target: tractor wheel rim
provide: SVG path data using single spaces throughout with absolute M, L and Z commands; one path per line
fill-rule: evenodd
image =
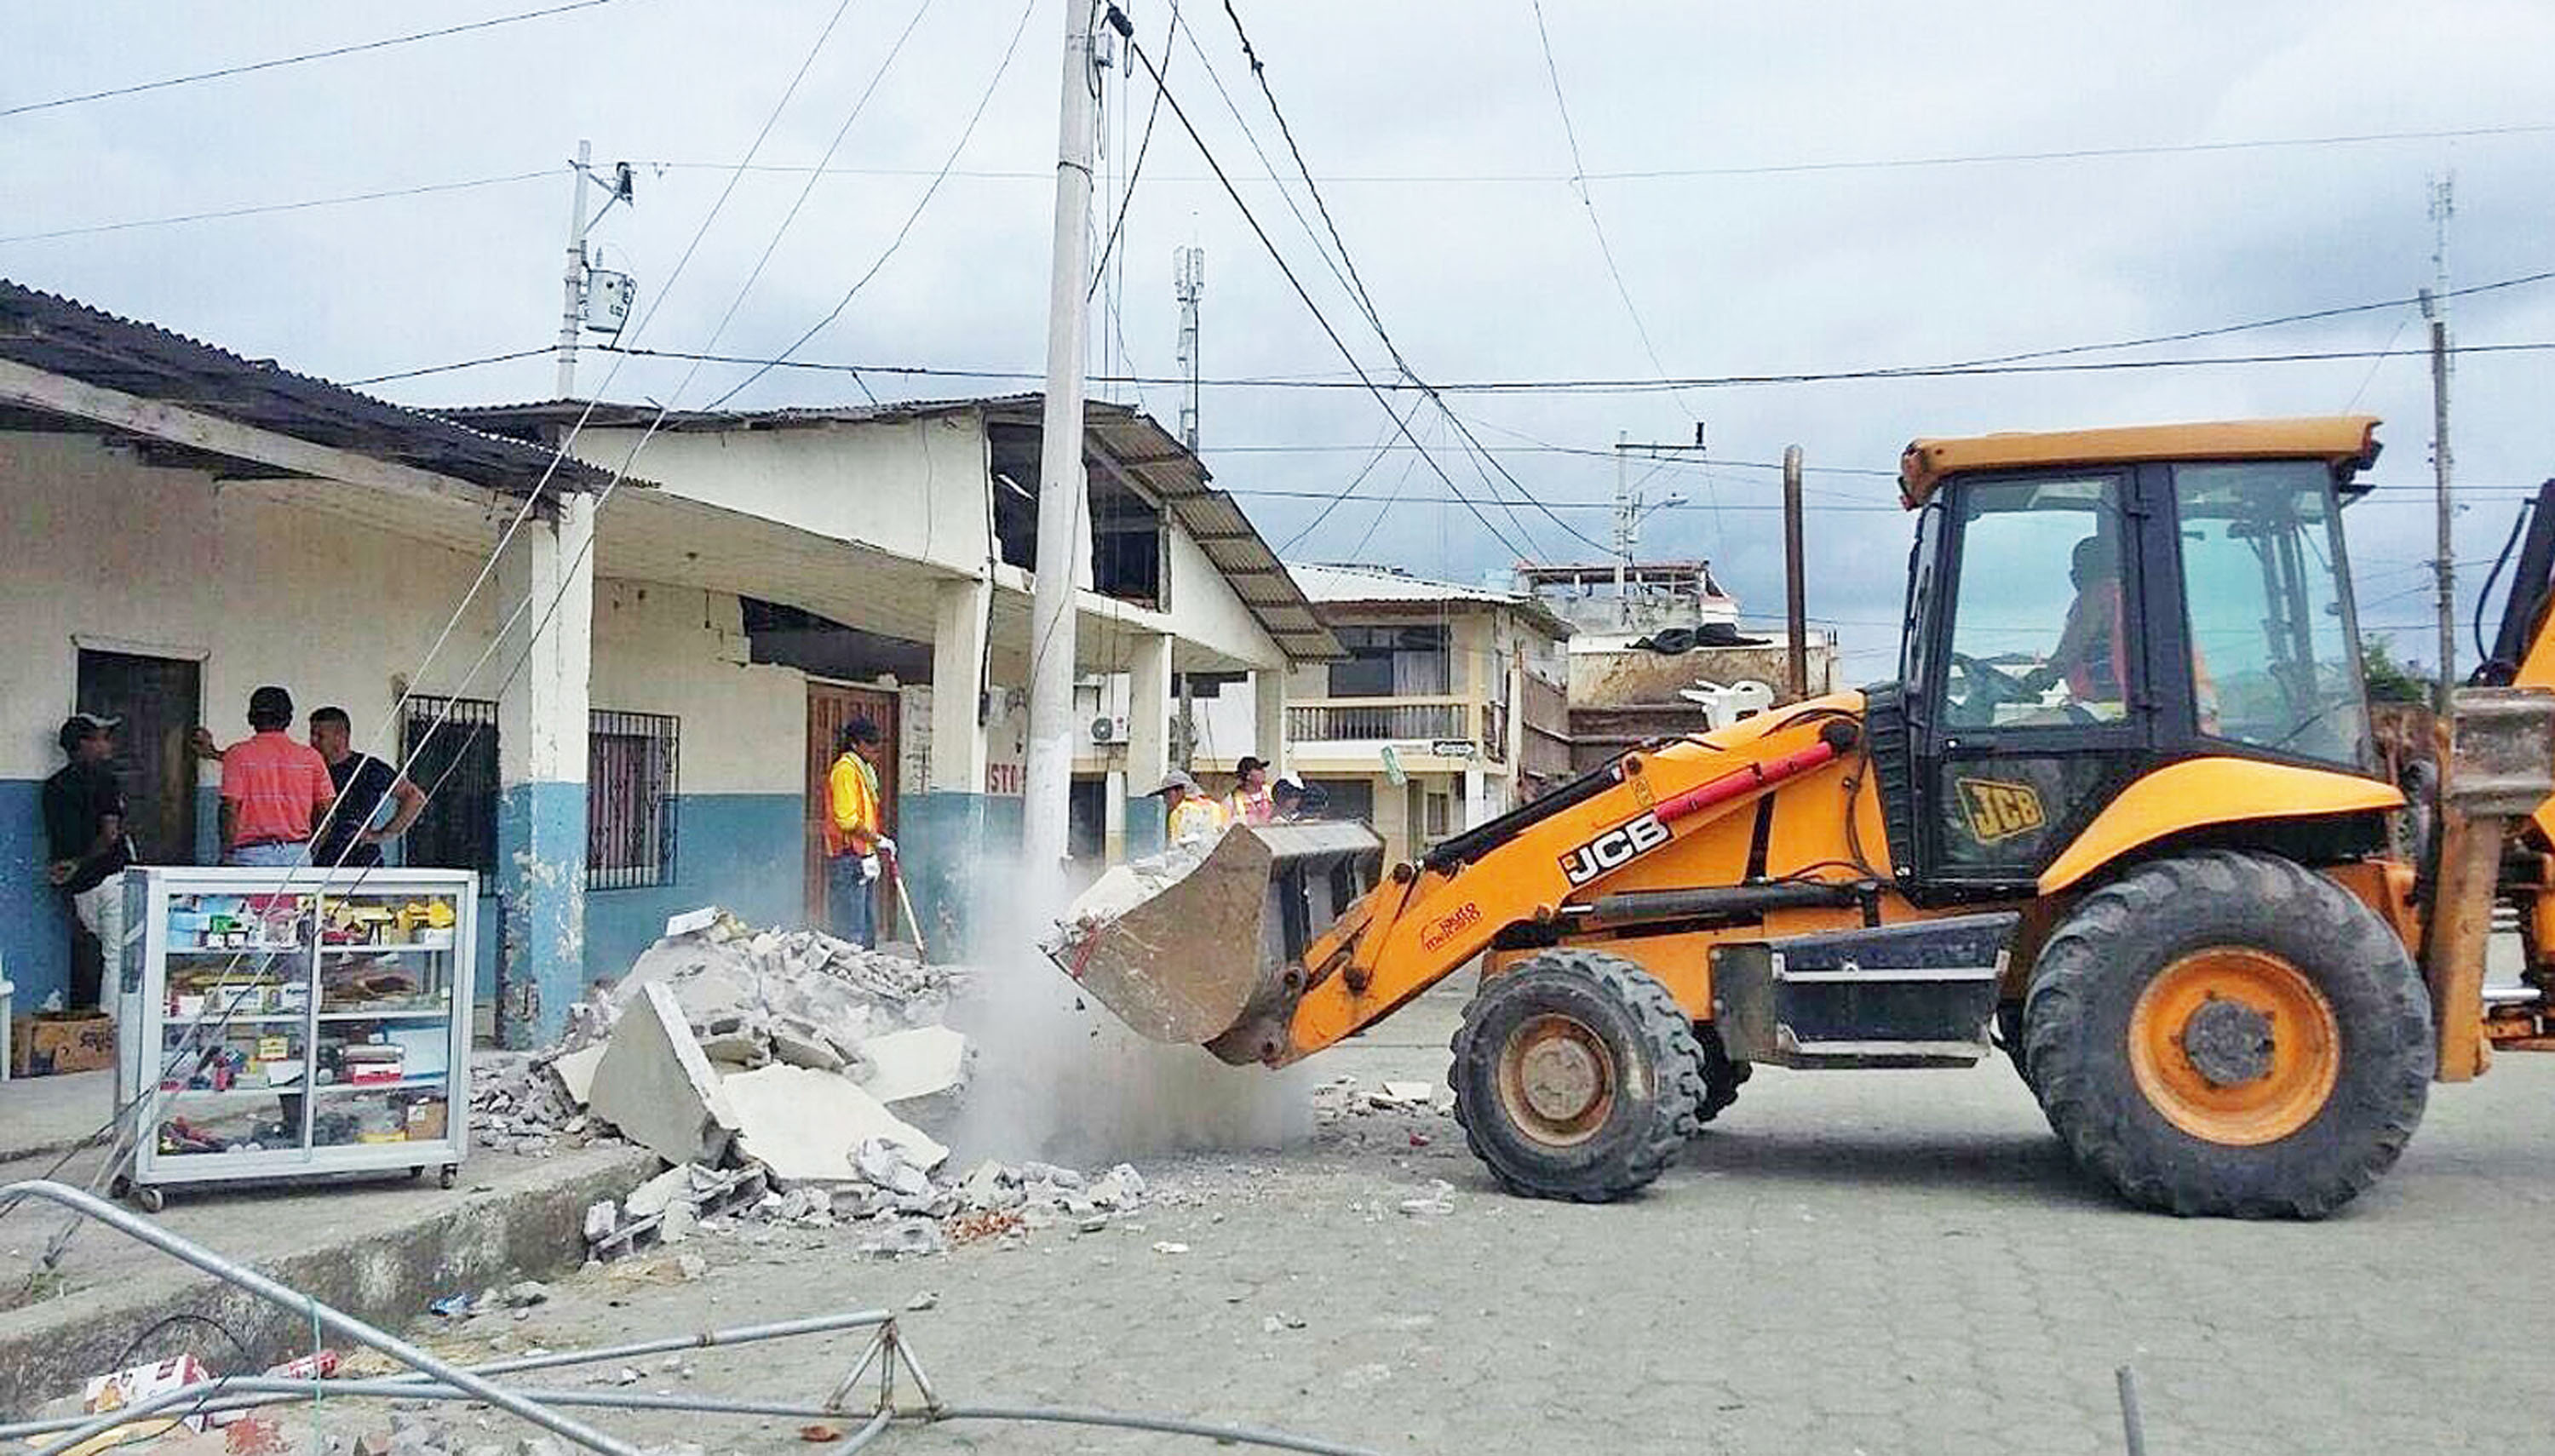
M 1511 1123 L 1535 1142 L 1565 1148 L 1588 1140 L 1605 1124 L 1614 1106 L 1617 1080 L 1613 1054 L 1595 1031 L 1568 1016 L 1547 1013 L 1522 1022 L 1504 1043 L 1499 1065 L 1498 1087 L 1502 1105 Z
M 2251 1147 L 2276 1142 L 2307 1126 L 2328 1103 L 2338 1079 L 2342 1042 L 2332 1007 L 2320 989 L 2289 960 L 2251 947 L 2221 946 L 2194 951 L 2168 964 L 2149 981 L 2132 1010 L 2129 1032 L 2129 1059 L 2137 1086 L 2152 1109 L 2185 1134 L 2222 1146 Z

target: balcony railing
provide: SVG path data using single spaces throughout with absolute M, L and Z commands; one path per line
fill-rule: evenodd
M 1287 735 L 1291 742 L 1441 740 L 1474 741 L 1467 698 L 1436 697 L 1363 700 L 1331 700 L 1287 705 Z

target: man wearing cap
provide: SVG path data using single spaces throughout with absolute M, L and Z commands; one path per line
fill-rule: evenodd
M 1270 783 L 1267 762 L 1255 756 L 1245 756 L 1238 763 L 1236 769 L 1237 783 L 1227 797 L 1225 807 L 1232 823 L 1263 825 L 1273 822 L 1277 815 Z
M 266 685 L 251 693 L 247 716 L 253 735 L 221 751 L 220 818 L 225 865 L 290 866 L 305 862 L 308 842 L 332 803 L 336 792 L 325 761 L 316 750 L 288 736 L 295 709 L 290 693 L 282 686 Z
M 63 896 L 70 926 L 70 981 L 67 999 L 70 1007 L 84 1009 L 99 1005 L 103 982 L 103 944 L 83 900 L 131 862 L 131 849 L 124 825 L 126 807 L 117 776 L 110 764 L 119 719 L 81 712 L 73 714 L 62 723 L 58 740 L 68 762 L 43 785 L 42 803 L 49 844 L 48 879 Z
M 883 832 L 881 789 L 878 760 L 884 753 L 884 734 L 873 721 L 856 717 L 842 727 L 837 736 L 838 755 L 828 772 L 825 815 L 821 823 L 823 844 L 827 858 L 827 904 L 829 927 L 836 937 L 870 949 L 876 944 L 876 883 L 882 872 L 882 855 L 893 861 L 895 841 Z
M 1228 827 L 1229 817 L 1223 805 L 1204 791 L 1194 779 L 1184 772 L 1173 769 L 1151 795 L 1161 797 L 1166 805 L 1166 834 L 1171 843 L 1178 844 L 1217 837 Z

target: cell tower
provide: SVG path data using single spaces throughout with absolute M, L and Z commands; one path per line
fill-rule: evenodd
M 1194 245 L 1174 249 L 1174 291 L 1180 309 L 1177 360 L 1183 384 L 1177 430 L 1184 445 L 1194 454 L 1199 448 L 1200 362 L 1199 341 L 1199 304 L 1203 290 L 1203 248 Z

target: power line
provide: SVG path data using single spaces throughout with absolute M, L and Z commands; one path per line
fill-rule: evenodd
M 1130 36 L 1127 49 L 1143 65 L 1201 157 L 1222 182 L 1225 190 L 1268 255 L 1345 361 L 1359 372 L 1359 383 L 1386 411 L 1404 439 L 1418 443 L 1402 417 L 1396 414 L 1390 397 L 1365 374 L 1355 357 L 1242 197 L 1176 98 L 1167 89 L 1156 66 L 1141 45 Z M 1432 456 L 1422 449 L 1419 456 L 1492 536 L 1521 558 L 1527 557 L 1460 489 Z
M 1522 535 L 1530 535 L 1506 502 L 1485 465 L 1497 470 L 1524 502 L 1539 506 L 1539 499 L 1499 462 L 1486 453 L 1472 430 L 1412 367 L 1383 323 L 1381 314 L 1354 264 L 1352 255 L 1269 80 L 1264 66 L 1231 0 L 1225 0 L 1224 8 L 1258 86 L 1349 276 L 1345 281 L 1402 377 L 1420 390 L 1458 431 L 1483 482 Z M 1603 548 L 1559 516 L 1546 510 L 1543 514 L 1569 536 L 1592 547 Z
M 1119 241 L 1148 156 L 1161 106 L 1162 92 L 1157 88 L 1133 160 L 1119 206 L 1094 268 L 1092 282 L 1086 299 L 1096 294 L 1107 272 Z M 1182 0 L 1171 0 L 1166 36 L 1174 39 L 1179 35 Z M 1173 58 L 1166 53 L 1165 69 Z
M 343 387 L 356 388 L 466 370 L 492 364 L 514 361 L 554 352 L 556 345 L 543 346 L 484 356 L 468 360 L 342 381 Z
M 2293 150 L 2555 134 L 2555 122 L 2295 137 L 2131 145 L 2038 151 L 1937 155 L 1608 171 L 1585 173 L 1584 182 L 1613 183 L 2050 163 L 2273 150 Z M 1335 185 L 1500 184 L 1544 185 L 1572 182 L 1570 176 L 1539 173 L 1472 174 L 1335 174 L 1321 180 Z M 1025 169 L 982 169 L 954 174 L 963 179 L 1028 182 L 1051 180 L 1051 173 Z M 928 176 L 929 169 L 886 167 L 833 168 L 837 174 L 878 177 Z M 717 163 L 668 160 L 650 164 L 665 169 L 717 168 Z M 1176 175 L 1156 180 L 1164 183 L 1209 184 L 1213 177 Z M 758 171 L 798 171 L 804 167 L 779 164 L 758 167 Z
M 1343 499 L 1340 493 L 1324 490 L 1234 487 L 1224 492 L 1235 497 L 1319 500 L 1336 504 Z M 1840 502 L 1811 504 L 1808 509 L 1833 512 L 1906 514 L 1903 507 L 1893 504 L 1860 504 Z M 1381 504 L 1387 505 L 1471 504 L 1468 497 L 1401 494 Z M 1550 503 L 1544 508 L 1559 511 L 1614 511 L 1612 503 L 1563 501 Z M 1779 503 L 1732 505 L 1723 510 L 1779 512 L 1782 508 Z M 1655 509 L 1705 511 L 1715 509 L 1704 503 L 1689 502 L 1671 506 L 1663 505 Z M 1278 554 L 1283 555 L 1286 548 L 1281 547 Z
M 490 29 L 606 5 L 613 0 L 573 0 L 567 3 L 441 28 L 138 83 L 0 108 L 1 118 L 158 90 L 207 80 L 225 78 Z
M 851 284 L 826 313 L 791 342 L 779 356 L 761 363 L 752 374 L 703 407 L 715 410 L 767 375 L 773 368 L 791 363 L 795 352 L 832 323 L 895 257 L 937 192 L 948 172 L 965 149 L 1009 67 L 1036 1 L 1033 0 L 1023 10 L 1002 58 L 945 161 L 942 173 L 927 186 L 886 248 L 868 269 Z M 856 371 L 851 371 L 866 395 L 870 392 Z
M 557 174 L 554 168 L 541 170 L 274 203 L 251 204 L 193 212 L 79 225 L 0 237 L 0 245 L 106 234 L 136 229 L 289 212 L 394 198 L 458 191 L 551 178 Z
M 1520 378 L 1434 383 L 1423 387 L 1441 394 L 1640 394 L 1679 388 L 1730 388 L 1883 380 L 2111 372 L 2345 361 L 2427 355 L 2428 350 L 2357 349 L 2061 364 L 1917 366 L 1744 375 L 1690 376 L 1663 381 L 1645 378 Z M 920 378 L 1032 382 L 1044 378 L 1037 371 L 958 368 L 900 364 L 828 362 L 640 348 L 607 351 L 711 363 Z M 1264 376 L 1202 379 L 1201 385 L 1217 388 L 1375 392 L 1424 388 L 1418 384 Z M 2492 355 L 2555 351 L 2555 340 L 2452 345 L 2451 354 Z M 1092 376 L 1095 383 L 1173 386 L 1187 383 L 1178 376 L 1126 374 Z

